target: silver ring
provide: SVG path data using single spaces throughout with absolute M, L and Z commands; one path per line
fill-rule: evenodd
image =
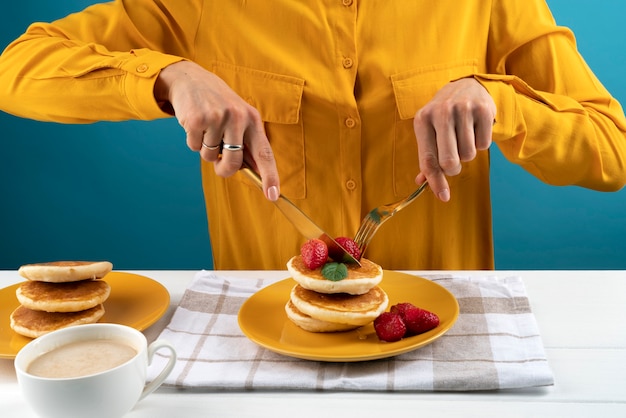
M 243 150 L 244 146 L 243 144 L 239 145 L 240 144 L 228 144 L 224 143 L 223 145 L 223 149 L 225 150 L 232 151 L 239 151 Z
M 220 148 L 221 144 L 213 145 L 215 146 L 210 146 L 202 142 L 202 147 L 211 150 L 216 150 Z

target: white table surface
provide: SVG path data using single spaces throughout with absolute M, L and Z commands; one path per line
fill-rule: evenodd
M 139 403 L 126 417 L 132 418 L 187 417 L 327 417 L 340 416 L 345 418 L 386 417 L 392 416 L 451 417 L 626 417 L 626 271 L 498 271 L 494 272 L 453 272 L 449 273 L 481 276 L 487 274 L 502 276 L 518 275 L 524 279 L 532 309 L 538 322 L 549 362 L 555 376 L 555 386 L 506 391 L 457 393 L 269 392 L 199 392 L 161 388 Z M 22 397 L 17 384 L 12 360 L 0 359 L 0 416 L 26 418 L 35 416 Z M 148 340 L 153 340 L 168 322 L 185 289 L 194 276 L 195 271 L 131 271 L 154 279 L 165 285 L 171 295 L 171 307 L 162 319 L 145 331 Z M 256 278 L 274 277 L 279 278 L 288 277 L 287 271 L 220 271 L 221 275 Z M 23 280 L 13 271 L 0 271 L 0 289 Z M 439 272 L 406 272 L 419 275 Z

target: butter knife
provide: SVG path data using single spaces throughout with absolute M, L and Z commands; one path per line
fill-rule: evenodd
M 308 239 L 319 239 L 326 243 L 329 250 L 329 254 L 339 254 L 342 260 L 334 260 L 349 263 L 354 263 L 360 266 L 360 262 L 349 253 L 338 243 L 309 217 L 287 198 L 281 194 L 277 200 L 273 202 L 289 221 L 295 226 L 298 231 Z M 257 186 L 262 190 L 262 179 L 245 161 L 240 171 L 241 171 Z

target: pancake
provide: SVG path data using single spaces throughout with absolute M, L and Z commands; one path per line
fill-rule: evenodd
M 90 309 L 78 312 L 46 312 L 33 310 L 20 306 L 13 311 L 10 317 L 10 327 L 17 333 L 30 338 L 36 338 L 55 330 L 71 326 L 93 323 L 97 322 L 105 313 L 103 305 L 99 305 Z
M 336 323 L 316 319 L 299 311 L 291 301 L 290 299 L 285 306 L 285 310 L 288 318 L 299 327 L 310 332 L 337 332 L 353 330 L 360 326 L 355 325 Z
M 316 319 L 327 322 L 353 325 L 360 326 L 370 323 L 383 312 L 387 308 L 389 301 L 388 297 L 384 290 L 378 286 L 373 287 L 370 291 L 362 295 L 352 295 L 344 293 L 328 294 L 321 293 L 306 289 L 300 285 L 296 285 L 292 290 L 290 300 L 297 309 L 304 314 Z
M 103 303 L 108 297 L 110 293 L 110 287 L 108 283 L 102 280 L 82 280 L 74 282 L 63 282 L 55 283 L 36 281 L 28 281 L 21 284 L 16 291 L 16 295 L 19 302 L 25 307 L 29 309 L 50 312 L 74 312 L 81 311 L 92 308 Z
M 293 279 L 306 289 L 328 294 L 337 293 L 345 293 L 353 295 L 361 295 L 366 293 L 381 282 L 383 275 L 382 267 L 367 259 L 361 258 L 361 268 L 356 264 L 346 264 L 349 276 L 339 281 L 328 280 L 322 275 L 321 268 L 312 270 L 306 267 L 300 254 L 291 258 L 287 264 L 287 269 Z
M 103 277 L 112 270 L 112 264 L 107 261 L 57 261 L 55 262 L 29 264 L 21 266 L 18 270 L 19 274 L 28 280 L 50 282 L 67 282 L 78 281 L 88 279 L 98 279 Z

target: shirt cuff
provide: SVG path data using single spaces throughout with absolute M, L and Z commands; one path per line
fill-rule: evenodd
M 494 142 L 501 142 L 513 138 L 521 127 L 516 125 L 523 121 L 518 118 L 519 109 L 516 98 L 516 90 L 514 85 L 518 79 L 514 76 L 498 75 L 486 75 L 478 74 L 473 77 L 486 89 L 493 99 L 496 105 L 497 109 L 495 118 L 496 122 L 493 128 L 493 138 Z
M 122 69 L 128 74 L 125 78 L 123 88 L 129 104 L 132 108 L 142 120 L 149 120 L 167 117 L 172 115 L 165 111 L 156 100 L 154 96 L 154 86 L 157 78 L 161 70 L 171 64 L 185 60 L 184 58 L 157 52 L 145 49 L 137 49 L 130 52 L 133 56 L 122 64 Z

